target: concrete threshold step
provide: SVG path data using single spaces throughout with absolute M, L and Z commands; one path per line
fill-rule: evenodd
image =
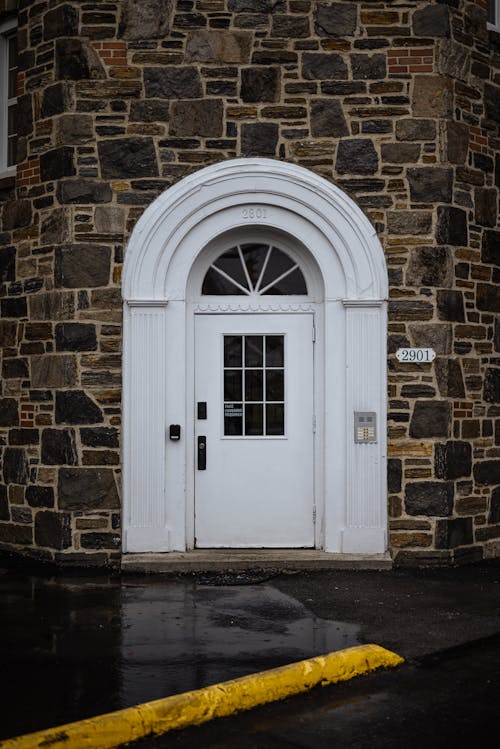
M 368 555 L 329 553 L 317 550 L 303 549 L 201 549 L 183 552 L 123 554 L 122 567 L 123 572 L 146 573 L 218 572 L 250 570 L 322 570 L 347 569 L 392 569 L 392 560 L 389 553 Z

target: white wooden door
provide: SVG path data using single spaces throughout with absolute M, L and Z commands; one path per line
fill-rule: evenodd
M 313 330 L 313 314 L 197 314 L 195 321 L 195 546 L 203 548 L 314 547 L 314 535 Z

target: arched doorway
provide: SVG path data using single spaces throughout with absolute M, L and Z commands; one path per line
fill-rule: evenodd
M 380 553 L 386 550 L 385 424 L 386 270 L 382 249 L 367 218 L 347 196 L 324 179 L 300 167 L 265 159 L 231 160 L 199 171 L 165 192 L 144 212 L 128 244 L 124 272 L 124 447 L 124 552 L 187 550 L 196 547 L 314 547 L 344 553 Z

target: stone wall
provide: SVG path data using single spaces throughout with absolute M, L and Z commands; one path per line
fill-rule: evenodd
M 17 181 L 0 180 L 1 221 L 0 238 L 2 377 L 0 404 L 1 471 L 0 498 L 0 547 L 63 563 L 116 564 L 120 554 L 121 269 L 127 237 L 144 208 L 178 179 L 208 164 L 237 156 L 281 158 L 320 173 L 351 195 L 373 222 L 386 252 L 391 288 L 389 315 L 389 481 L 390 545 L 399 564 L 462 562 L 500 553 L 500 328 L 498 190 L 500 184 L 499 125 L 500 118 L 499 37 L 486 29 L 486 2 L 315 2 L 308 0 L 142 0 L 61 2 L 19 0 L 19 132 Z M 438 355 L 433 364 L 398 364 L 394 351 L 405 345 L 432 346 Z M 2 0 L 0 6 L 5 18 L 16 2 Z

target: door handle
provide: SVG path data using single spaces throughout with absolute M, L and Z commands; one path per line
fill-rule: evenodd
M 197 466 L 198 470 L 206 470 L 206 436 L 198 436 L 197 441 Z

